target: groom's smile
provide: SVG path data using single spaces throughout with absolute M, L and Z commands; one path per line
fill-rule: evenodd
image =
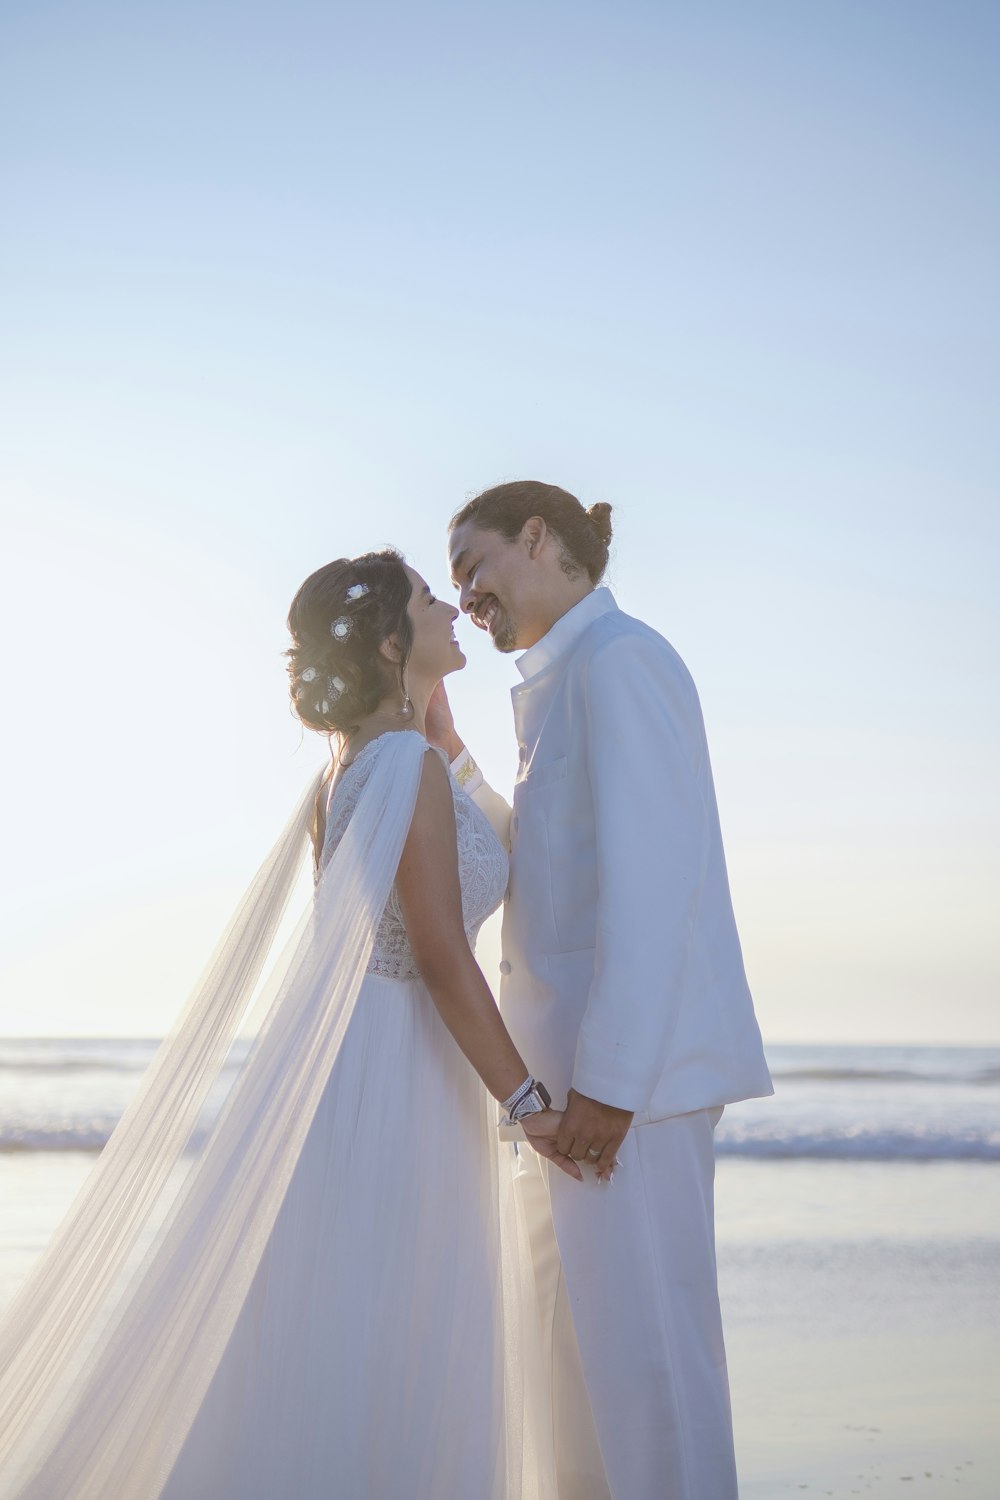
M 523 565 L 519 548 L 496 532 L 466 525 L 455 529 L 450 539 L 450 563 L 452 580 L 459 592 L 459 606 L 477 628 L 489 635 L 495 648 L 504 653 L 513 651 L 525 644 L 519 640 L 517 599 L 518 591 L 518 571 Z
M 474 604 L 470 612 L 473 622 L 481 629 L 490 631 L 496 619 L 500 609 L 499 603 L 494 596 L 490 595 Z
M 567 569 L 563 544 L 542 517 L 530 517 L 512 537 L 468 519 L 451 527 L 449 538 L 449 565 L 461 612 L 469 616 L 477 628 L 488 634 L 496 651 L 506 654 L 529 648 L 545 635 L 555 621 L 592 587 L 584 571 Z

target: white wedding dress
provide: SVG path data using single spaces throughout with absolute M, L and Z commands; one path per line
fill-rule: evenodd
M 326 1500 L 335 1496 L 471 1500 L 506 1495 L 501 1307 L 497 1303 L 499 1247 L 493 1162 L 496 1109 L 442 1021 L 417 971 L 393 891 L 381 921 L 349 1026 L 241 1317 L 163 1495 L 165 1500 Z M 453 781 L 464 920 L 471 945 L 483 920 L 500 905 L 507 880 L 507 855 L 483 814 Z M 384 744 L 384 737 L 368 743 L 341 776 L 328 809 L 323 865 L 337 847 Z
M 445 1026 L 417 973 L 392 884 L 427 752 L 423 737 L 410 731 L 385 734 L 366 746 L 334 785 L 315 900 L 257 1005 L 258 1030 L 217 1120 L 202 1136 L 192 1129 L 263 967 L 305 846 L 311 788 L 253 885 L 196 992 L 0 1332 L 0 1500 L 483 1500 L 545 1500 L 554 1492 L 529 1254 L 512 1187 L 513 1151 L 497 1142 L 496 1107 Z M 452 781 L 464 918 L 469 941 L 503 898 L 508 856 L 485 816 Z

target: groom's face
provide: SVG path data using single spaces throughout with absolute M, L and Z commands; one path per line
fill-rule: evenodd
M 530 599 L 533 580 L 528 544 L 521 538 L 509 540 L 497 532 L 467 522 L 453 529 L 449 541 L 449 557 L 452 579 L 459 592 L 459 604 L 462 612 L 468 614 L 476 626 L 489 634 L 497 650 L 508 654 L 532 643 L 522 638 L 526 613 L 531 614 Z

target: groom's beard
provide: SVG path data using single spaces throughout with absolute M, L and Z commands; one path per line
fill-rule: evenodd
M 516 620 L 504 609 L 495 595 L 487 595 L 487 614 L 491 605 L 496 605 L 493 623 L 488 627 L 483 620 L 478 603 L 472 612 L 473 621 L 479 629 L 485 630 L 490 636 L 494 649 L 505 654 L 518 650 L 518 628 Z
M 500 610 L 500 625 L 492 637 L 494 648 L 501 653 L 508 654 L 518 649 L 516 622 L 509 617 L 506 611 Z

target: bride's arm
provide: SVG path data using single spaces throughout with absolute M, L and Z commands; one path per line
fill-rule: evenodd
M 529 1073 L 502 1020 L 491 991 L 474 958 L 464 931 L 453 797 L 447 771 L 436 754 L 426 754 L 415 809 L 397 872 L 396 887 L 399 904 L 417 967 L 447 1028 L 497 1101 L 509 1099 Z M 574 1177 L 582 1176 L 575 1162 L 557 1153 L 554 1143 L 561 1114 L 548 1109 L 521 1122 L 536 1149 Z
M 486 782 L 480 769 L 457 732 L 443 683 L 439 683 L 432 696 L 426 713 L 426 733 L 429 741 L 443 750 L 449 760 L 452 774 L 470 797 L 485 814 L 504 847 L 509 849 L 512 809 L 505 799 Z
M 512 809 L 503 797 L 486 781 L 480 768 L 464 744 L 451 761 L 451 772 L 470 798 L 477 804 L 487 817 L 502 844 L 509 850 Z

